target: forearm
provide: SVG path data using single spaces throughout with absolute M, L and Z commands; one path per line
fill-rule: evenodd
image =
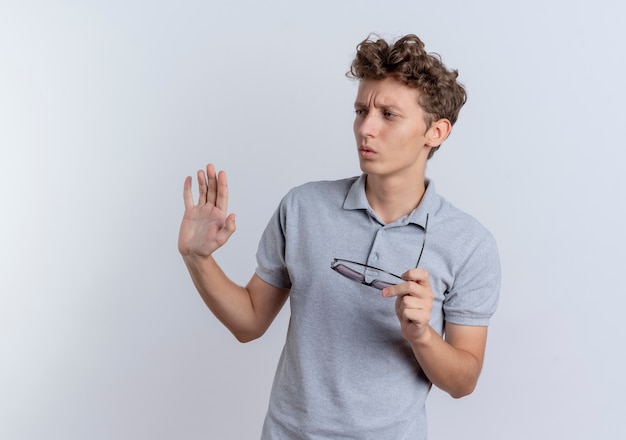
M 249 291 L 244 287 L 236 284 L 227 277 L 212 256 L 206 257 L 182 256 L 195 286 L 204 302 L 212 312 L 233 334 L 239 340 L 243 342 L 258 338 L 265 329 L 259 330 L 255 312 Z
M 185 210 L 179 233 L 178 248 L 194 283 L 204 302 L 220 321 L 242 342 L 253 340 L 261 336 L 269 326 L 287 299 L 289 291 L 270 285 L 255 275 L 245 287 L 236 284 L 227 277 L 212 257 L 213 253 L 225 244 L 236 228 L 234 214 L 227 215 L 228 189 L 226 174 L 222 172 L 216 173 L 214 165 L 208 164 L 205 173 L 202 169 L 198 173 L 199 200 L 196 205 L 193 200 L 191 176 L 185 179 L 183 194 Z
M 455 398 L 459 398 L 470 394 L 476 386 L 482 367 L 482 361 L 471 353 L 463 349 L 455 347 L 442 338 L 433 328 L 429 327 L 419 340 L 410 341 L 414 354 L 422 370 L 432 383 Z

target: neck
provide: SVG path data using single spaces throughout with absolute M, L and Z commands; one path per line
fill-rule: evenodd
M 383 222 L 386 224 L 392 223 L 399 218 L 412 212 L 419 204 L 425 191 L 424 175 L 420 175 L 409 181 L 405 179 L 386 179 L 379 176 L 368 175 L 366 183 L 366 194 L 369 204 Z

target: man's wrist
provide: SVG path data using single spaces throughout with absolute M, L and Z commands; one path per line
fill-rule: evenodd
M 421 334 L 411 340 L 411 344 L 418 348 L 427 346 L 433 341 L 433 337 L 436 333 L 432 327 L 428 325 Z M 413 325 L 415 324 L 410 324 Z

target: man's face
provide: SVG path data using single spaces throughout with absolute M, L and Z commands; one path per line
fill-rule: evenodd
M 354 133 L 358 150 L 361 170 L 368 175 L 385 177 L 390 176 L 407 177 L 413 179 L 423 173 L 429 150 L 427 136 L 427 128 L 424 118 L 424 112 L 418 103 L 418 91 L 392 78 L 388 78 L 381 80 L 361 80 L 355 103 Z

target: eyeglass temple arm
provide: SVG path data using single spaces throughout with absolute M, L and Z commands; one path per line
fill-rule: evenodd
M 428 227 L 429 213 L 427 213 L 425 222 L 423 240 L 421 249 L 417 262 L 415 266 L 416 268 L 418 267 L 421 260 L 425 245 L 427 230 Z

